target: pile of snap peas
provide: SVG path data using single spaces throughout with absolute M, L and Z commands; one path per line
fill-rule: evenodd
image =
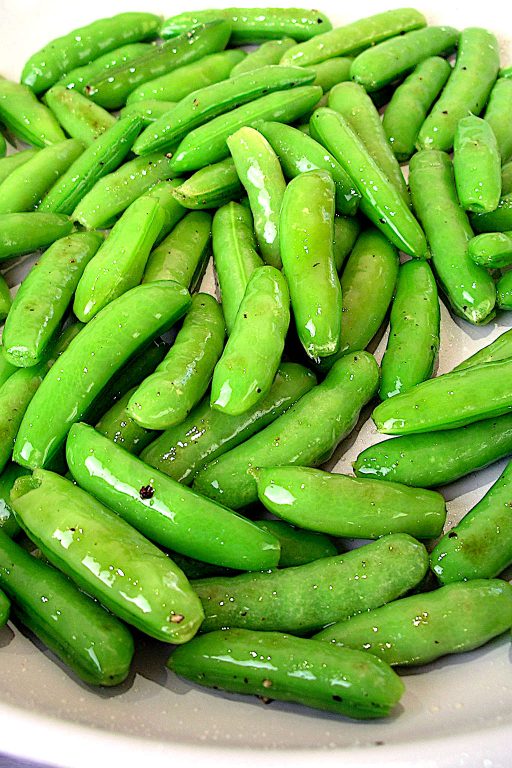
M 324 13 L 302 9 L 228 8 L 178 14 L 166 20 L 147 12 L 123 13 L 85 26 L 51 42 L 27 60 L 19 83 L 0 78 L 0 261 L 38 253 L 15 296 L 0 273 L 0 621 L 25 626 L 87 684 L 112 687 L 128 677 L 138 631 L 169 645 L 168 669 L 202 686 L 303 704 L 361 720 L 393 713 L 406 685 L 398 670 L 478 647 L 512 629 L 512 586 L 505 574 L 512 561 L 512 464 L 455 527 L 445 532 L 446 506 L 439 488 L 512 454 L 512 330 L 447 373 L 434 376 L 440 337 L 440 294 L 453 313 L 469 324 L 482 325 L 512 307 L 512 71 L 500 68 L 498 40 L 487 29 L 428 26 L 422 12 L 409 8 L 390 10 L 334 28 Z M 391 437 L 362 451 L 350 476 L 321 469 L 372 407 L 376 430 Z M 380 365 L 370 352 L 390 319 L 387 346 Z M 213 264 L 216 295 L 199 290 Z

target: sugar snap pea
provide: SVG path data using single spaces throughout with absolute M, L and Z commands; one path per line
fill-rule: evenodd
M 266 66 L 279 64 L 280 60 L 285 52 L 291 47 L 296 45 L 296 41 L 289 37 L 285 37 L 275 40 L 269 40 L 261 44 L 256 50 L 252 51 L 234 67 L 229 76 L 234 77 L 244 73 L 251 72 Z
M 7 157 L 0 158 L 0 184 L 4 182 L 7 177 L 18 168 L 27 162 L 36 155 L 39 150 L 35 149 L 28 149 L 19 151 Z
M 110 407 L 101 417 L 95 428 L 101 434 L 113 442 L 120 445 L 131 454 L 137 455 L 158 436 L 158 432 L 146 429 L 138 424 L 130 415 L 127 408 L 130 398 L 136 392 L 137 386 L 129 390 Z
M 495 210 L 490 212 L 472 214 L 470 219 L 472 228 L 477 232 L 503 232 L 512 230 L 512 193 L 509 192 L 501 197 Z
M 512 310 L 512 271 L 507 271 L 501 276 L 496 285 L 497 300 L 497 304 L 500 309 L 507 310 Z
M 499 78 L 492 89 L 489 98 L 484 115 L 484 119 L 490 124 L 497 141 L 502 163 L 506 163 L 512 157 L 512 139 L 508 130 L 507 126 L 512 119 L 512 81 L 505 78 Z
M 232 158 L 230 157 L 215 163 L 208 165 L 194 173 L 177 188 L 175 194 L 176 199 L 180 201 L 183 206 L 193 209 L 205 209 L 219 207 L 233 200 L 239 200 L 243 193 L 243 189 Z
M 142 55 L 151 50 L 152 44 L 140 42 L 138 43 L 131 43 L 111 50 L 96 58 L 89 63 L 72 69 L 59 79 L 57 84 L 65 86 L 76 90 L 81 93 L 85 94 L 87 86 L 90 80 L 94 79 L 104 74 L 109 70 L 121 64 L 137 59 Z
M 5 625 L 9 618 L 10 610 L 11 605 L 9 600 L 3 591 L 0 590 L 0 626 Z
M 69 217 L 61 214 L 35 211 L 37 212 L 8 213 L 0 215 L 0 260 L 9 259 L 16 256 L 31 252 L 46 246 L 67 235 L 73 230 L 73 224 Z
M 336 216 L 334 220 L 334 240 L 333 244 L 334 252 L 334 260 L 336 269 L 339 273 L 347 257 L 352 250 L 360 232 L 360 224 L 357 218 L 344 216 Z
M 512 232 L 489 232 L 478 235 L 468 242 L 468 254 L 475 263 L 490 269 L 501 268 L 512 264 Z
M 120 117 L 135 116 L 140 116 L 144 128 L 152 128 L 155 124 L 159 120 L 175 107 L 175 102 L 152 99 L 148 99 L 143 101 L 138 101 L 134 103 L 127 105 L 120 110 Z M 174 149 L 174 145 L 167 149 Z
M 12 299 L 9 288 L 6 282 L 4 277 L 0 274 L 0 323 L 2 323 L 7 317 L 12 304 Z M 1 379 L 1 373 L 0 376 Z
M 336 555 L 338 551 L 332 540 L 328 536 L 292 526 L 282 520 L 265 519 L 253 521 L 257 526 L 275 536 L 280 544 L 279 567 L 293 567 L 312 562 L 319 559 Z
M 16 520 L 10 501 L 10 493 L 17 478 L 28 473 L 27 469 L 13 463 L 9 463 L 0 474 L 0 528 L 5 534 L 11 538 L 17 537 L 21 529 Z
M 504 196 L 509 194 L 512 190 L 512 161 L 506 162 L 506 164 L 502 166 L 502 195 Z M 0 172 L 1 170 L 1 160 L 0 162 Z
M 42 147 L 63 141 L 65 136 L 56 119 L 49 109 L 37 99 L 32 90 L 25 85 L 13 82 L 0 78 L 0 119 L 12 132 L 18 138 L 36 147 Z
M 463 209 L 479 213 L 494 211 L 499 203 L 501 191 L 501 160 L 496 138 L 491 125 L 486 121 L 474 115 L 470 115 L 458 121 L 455 133 L 453 163 L 456 187 L 459 200 Z
M 324 93 L 328 92 L 336 85 L 345 81 L 350 80 L 350 69 L 353 59 L 346 57 L 334 57 L 310 67 L 315 72 L 316 76 L 313 84 L 321 87 Z
M 81 141 L 87 146 L 114 124 L 116 118 L 101 107 L 95 104 L 77 91 L 73 89 L 69 89 L 64 86 L 55 85 L 45 94 L 45 102 L 68 135 Z
M 493 342 L 479 350 L 473 355 L 463 361 L 454 368 L 453 371 L 461 370 L 483 364 L 512 357 L 512 329 L 503 333 L 499 336 Z
M 4 135 L 0 131 L 0 159 L 4 157 L 6 153 L 7 149 L 7 144 Z
M 4 383 L 18 368 L 8 363 L 3 353 L 3 348 L 0 343 L 0 388 Z
M 157 199 L 164 213 L 164 223 L 156 240 L 157 245 L 164 240 L 171 231 L 187 212 L 185 208 L 179 203 L 174 194 L 175 191 L 182 181 L 178 179 L 174 179 L 157 183 L 148 190 L 146 194 Z

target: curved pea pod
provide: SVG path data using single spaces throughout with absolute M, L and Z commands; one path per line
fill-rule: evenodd
M 201 606 L 185 576 L 172 560 L 131 526 L 70 481 L 45 470 L 38 469 L 29 477 L 21 478 L 16 482 L 12 495 L 12 504 L 23 528 L 49 561 L 117 616 L 150 636 L 165 642 L 184 643 L 196 633 L 203 617 Z
M 72 232 L 73 224 L 68 216 L 55 213 L 37 212 L 8 213 L 0 215 L 0 260 L 6 260 L 23 254 L 30 253 L 38 249 L 49 245 Z
M 22 82 L 31 87 L 36 94 L 49 88 L 69 71 L 82 64 L 87 64 L 102 54 L 117 49 L 120 45 L 156 37 L 160 23 L 160 17 L 147 13 L 122 13 L 109 18 L 100 19 L 86 26 L 72 30 L 68 34 L 53 40 L 30 58 L 25 65 L 22 74 Z
M 310 67 L 315 72 L 316 76 L 312 84 L 320 86 L 325 94 L 329 91 L 336 85 L 342 82 L 350 80 L 350 70 L 353 59 L 348 57 L 334 57 Z
M 91 145 L 97 138 L 115 123 L 116 118 L 101 107 L 95 104 L 77 91 L 60 85 L 54 85 L 45 95 L 45 102 L 68 135 L 81 141 L 87 146 Z
M 199 169 L 223 159 L 229 155 L 226 140 L 240 128 L 254 125 L 260 120 L 270 120 L 289 123 L 293 122 L 313 108 L 322 94 L 318 86 L 300 86 L 284 91 L 278 91 L 261 97 L 217 117 L 193 130 L 181 141 L 171 162 L 172 169 L 178 174 Z
M 0 158 L 0 184 L 2 184 L 8 176 L 35 156 L 39 150 L 35 149 L 28 149 L 20 151 L 6 157 Z
M 463 30 L 459 39 L 457 59 L 454 67 L 442 92 L 420 130 L 417 144 L 418 148 L 449 151 L 453 145 L 456 128 L 459 120 L 471 114 L 478 115 L 482 110 L 497 77 L 499 66 L 499 46 L 495 36 L 487 30 L 475 27 Z
M 32 90 L 25 85 L 9 81 L 4 79 L 0 79 L 0 119 L 13 134 L 21 140 L 37 147 L 42 147 L 63 141 L 65 136 L 56 119 L 49 109 L 37 99 Z
M 512 273 L 507 270 L 498 281 L 496 285 L 497 299 L 497 304 L 500 309 L 507 310 L 512 310 Z
M 10 462 L 0 474 L 0 530 L 11 538 L 17 536 L 21 529 L 16 520 L 10 501 L 10 493 L 17 478 L 30 472 L 26 469 Z
M 309 136 L 293 127 L 276 122 L 262 122 L 257 125 L 257 129 L 263 134 L 277 154 L 286 178 L 291 179 L 304 172 L 315 170 L 325 170 L 331 174 L 336 187 L 336 208 L 338 212 L 350 216 L 356 212 L 360 197 L 350 178 L 337 161 L 324 147 Z
M 203 396 L 208 388 L 215 365 L 222 353 L 225 334 L 224 320 L 220 306 L 214 297 L 208 294 L 200 293 L 193 297 L 190 309 L 171 349 L 154 373 L 143 381 L 131 398 L 128 407 L 128 411 L 138 424 L 147 428 L 162 430 L 182 422 Z
M 364 651 L 381 659 L 391 665 L 413 665 L 426 664 L 444 655 L 474 650 L 512 627 L 512 586 L 504 581 L 479 579 L 468 583 L 452 584 L 430 592 L 410 596 L 393 602 L 329 627 L 314 636 L 313 640 L 324 641 L 343 648 Z
M 310 640 L 274 632 L 262 632 L 237 629 L 214 632 L 198 637 L 186 646 L 175 650 L 166 665 L 177 674 L 200 685 L 239 694 L 254 694 L 267 703 L 269 695 L 273 700 L 291 701 L 346 717 L 363 720 L 389 716 L 405 689 L 401 679 L 381 660 L 359 651 L 342 648 L 315 648 L 321 645 Z
M 431 377 L 439 346 L 440 310 L 437 288 L 433 274 L 427 262 L 418 260 L 405 263 L 399 269 L 396 293 L 391 310 L 389 339 L 381 365 L 381 377 L 380 396 L 382 400 L 408 390 L 415 385 Z
M 95 430 L 133 455 L 137 455 L 158 436 L 158 432 L 146 429 L 138 424 L 130 415 L 127 408 L 129 400 L 136 391 L 137 386 L 129 390 L 108 409 L 101 417 L 95 428 Z
M 9 288 L 6 282 L 4 277 L 0 274 L 0 323 L 2 323 L 7 317 L 12 304 L 12 299 Z M 0 380 L 1 378 L 1 372 L 0 374 Z
M 82 592 L 64 575 L 40 559 L 34 557 L 0 531 L 0 584 L 11 598 L 13 616 L 29 629 L 85 682 L 94 685 L 112 686 L 123 682 L 129 673 L 134 647 L 132 636 L 125 626 Z
M 48 463 L 64 441 L 71 425 L 82 418 L 95 399 L 124 363 L 147 342 L 168 328 L 187 311 L 190 301 L 188 291 L 175 283 L 161 281 L 132 289 L 105 307 L 92 322 L 87 324 L 59 360 L 26 412 L 18 433 L 14 458 L 17 463 L 32 468 Z M 54 405 L 57 401 L 59 405 L 57 412 Z
M 352 431 L 357 422 L 361 408 L 372 398 L 378 387 L 378 367 L 373 357 L 364 351 L 344 356 L 331 369 L 322 383 L 314 387 L 271 424 L 258 433 L 212 462 L 199 472 L 194 481 L 194 489 L 232 508 L 240 508 L 257 500 L 257 483 L 249 471 L 254 467 L 277 466 L 288 464 L 297 464 L 303 466 L 316 466 L 328 460 L 341 440 Z
M 196 474 L 202 467 L 246 440 L 274 421 L 304 395 L 312 389 L 316 382 L 315 374 L 297 363 L 283 363 L 279 367 L 275 378 L 267 395 L 259 400 L 256 405 L 239 416 L 231 416 L 210 407 L 209 397 L 203 399 L 182 423 L 167 430 L 149 445 L 141 454 L 143 461 L 185 485 L 190 485 Z
M 330 538 L 322 534 L 306 530 L 292 526 L 282 520 L 264 519 L 253 521 L 259 528 L 270 533 L 278 539 L 280 547 L 279 567 L 292 567 L 306 564 L 325 557 L 331 557 L 337 554 L 338 550 Z
M 113 126 L 98 137 L 83 153 L 60 178 L 43 199 L 39 207 L 39 211 L 72 214 L 79 203 L 94 186 L 98 180 L 117 168 L 128 154 L 135 139 L 140 129 L 140 117 L 118 119 Z
M 289 37 L 285 37 L 277 40 L 269 40 L 263 43 L 255 50 L 248 53 L 231 71 L 230 77 L 234 77 L 266 67 L 270 65 L 278 65 L 284 53 L 290 48 L 296 44 L 295 40 Z
M 89 322 L 95 315 L 112 301 L 140 283 L 150 251 L 162 227 L 165 216 L 157 200 L 143 195 L 130 205 L 116 223 L 107 238 L 101 245 L 94 257 L 86 266 L 77 286 L 73 306 L 74 313 L 83 322 Z
M 306 67 L 335 57 L 355 54 L 384 40 L 403 34 L 408 31 L 427 26 L 426 18 L 420 13 L 411 7 L 387 11 L 364 18 L 354 22 L 328 31 L 307 42 L 300 44 L 286 52 L 280 63 L 291 63 Z
M 243 193 L 243 188 L 237 173 L 233 160 L 229 157 L 216 163 L 207 166 L 195 172 L 176 189 L 175 196 L 180 203 L 187 208 L 194 209 L 206 209 L 220 207 L 233 200 L 239 200 Z
M 453 371 L 461 370 L 490 362 L 506 359 L 512 356 L 512 329 L 499 335 L 493 342 L 479 350 L 473 355 L 463 361 L 454 368 Z
M 164 223 L 155 243 L 158 244 L 163 241 L 180 220 L 183 218 L 187 211 L 177 200 L 174 193 L 181 182 L 180 178 L 160 182 L 151 187 L 146 193 L 147 196 L 157 199 L 164 213 Z
M 502 163 L 506 163 L 512 157 L 512 140 L 508 126 L 512 120 L 512 82 L 508 79 L 501 77 L 496 82 L 490 94 L 484 115 L 484 119 L 488 122 L 491 127 L 496 139 Z
M 265 631 L 283 631 L 301 635 L 312 632 L 332 622 L 345 620 L 356 614 L 375 608 L 401 596 L 420 582 L 428 569 L 428 555 L 423 545 L 406 534 L 395 534 L 382 537 L 376 541 L 343 554 L 319 560 L 305 565 L 262 573 L 243 574 L 235 577 L 214 577 L 196 581 L 192 584 L 202 603 L 206 615 L 200 631 L 208 632 L 223 628 L 265 629 Z
M 504 232 L 512 230 L 512 193 L 507 193 L 501 197 L 495 210 L 487 213 L 473 213 L 470 220 L 472 228 L 477 232 Z
M 289 35 L 296 40 L 306 40 L 331 28 L 331 23 L 325 15 L 316 10 L 310 10 L 299 8 L 232 8 L 212 9 L 181 13 L 166 20 L 159 31 L 163 38 L 176 36 L 201 23 L 205 23 L 221 18 L 227 20 L 231 25 L 232 31 L 230 41 L 232 45 L 256 44 Z
M 140 42 L 138 43 L 129 43 L 109 51 L 82 66 L 76 67 L 66 72 L 64 76 L 59 79 L 57 85 L 63 85 L 70 89 L 74 89 L 81 93 L 85 93 L 89 81 L 103 75 L 109 70 L 123 63 L 129 62 L 138 58 L 145 53 L 151 50 L 153 44 Z
M 348 255 L 350 254 L 356 242 L 360 232 L 361 226 L 358 220 L 354 217 L 336 216 L 334 220 L 334 240 L 333 244 L 334 254 L 334 261 L 336 269 L 339 273 L 342 268 Z
M 405 533 L 420 539 L 437 538 L 442 532 L 446 516 L 445 502 L 441 494 L 435 492 L 384 481 L 360 479 L 297 466 L 259 468 L 253 471 L 257 482 L 259 499 L 268 510 L 285 521 L 301 528 L 346 538 L 376 539 L 386 534 Z
M 410 162 L 409 182 L 414 208 L 425 231 L 431 251 L 433 265 L 441 286 L 456 314 L 473 324 L 486 323 L 492 318 L 496 297 L 494 282 L 486 270 L 474 264 L 468 253 L 468 244 L 473 235 L 467 216 L 459 205 L 456 192 L 451 161 L 447 154 L 433 150 L 425 150 L 414 155 Z
M 173 280 L 193 291 L 197 288 L 211 252 L 211 240 L 212 218 L 209 213 L 201 211 L 189 212 L 179 220 L 168 236 L 152 251 L 147 262 L 142 281 L 148 283 L 157 280 Z
M 144 129 L 148 128 L 152 129 L 156 122 L 160 120 L 175 107 L 175 102 L 151 99 L 139 101 L 126 106 L 120 111 L 120 117 L 137 116 L 141 118 Z M 174 148 L 174 144 L 169 150 Z
M 40 362 L 49 344 L 65 314 L 84 271 L 95 255 L 103 240 L 102 234 L 94 232 L 84 232 L 73 234 L 54 243 L 41 257 L 24 280 L 17 293 L 3 333 L 3 353 L 9 362 L 20 367 L 30 367 Z
M 512 232 L 489 232 L 478 235 L 468 242 L 468 254 L 475 263 L 488 269 L 494 269 L 512 265 Z
M 312 117 L 310 122 L 312 133 L 335 157 L 350 177 L 361 196 L 362 210 L 393 244 L 409 255 L 420 258 L 426 255 L 427 247 L 424 234 L 403 198 L 371 156 L 367 148 L 340 114 L 331 109 L 323 108 L 317 110 Z
M 469 115 L 458 122 L 455 134 L 453 163 L 456 187 L 459 200 L 462 207 L 466 210 L 478 213 L 490 212 L 495 210 L 500 200 L 501 188 L 501 159 L 495 135 L 489 123 L 474 115 Z

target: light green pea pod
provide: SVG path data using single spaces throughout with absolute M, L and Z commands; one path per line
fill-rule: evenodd
M 84 151 L 84 146 L 82 142 L 76 139 L 70 139 L 59 143 L 51 145 L 43 149 L 13 171 L 0 185 L 0 214 L 31 211 L 35 209 L 49 189 Z
M 138 424 L 130 415 L 127 407 L 130 399 L 137 389 L 136 387 L 129 390 L 104 413 L 94 429 L 113 442 L 121 446 L 132 455 L 137 455 L 156 438 L 159 432 L 146 429 Z
M 475 263 L 490 269 L 495 269 L 508 266 L 512 264 L 512 232 L 489 232 L 478 235 L 468 242 L 468 254 Z
M 500 198 L 499 203 L 494 211 L 483 213 L 471 214 L 470 220 L 472 228 L 477 232 L 504 232 L 512 230 L 512 193 L 509 192 Z
M 0 79 L 0 119 L 15 136 L 33 146 L 40 147 L 61 142 L 66 138 L 56 119 L 49 109 L 37 99 L 32 90 L 25 85 L 9 81 L 4 79 Z
M 473 355 L 468 358 L 455 367 L 453 371 L 461 370 L 483 364 L 512 357 L 512 329 L 503 333 L 494 341 L 481 349 Z
M 3 353 L 3 347 L 0 343 L 0 388 L 8 379 L 14 373 L 18 370 L 18 367 L 13 365 L 7 361 L 6 357 Z
M 8 537 L 13 538 L 18 535 L 21 529 L 16 520 L 10 501 L 10 493 L 17 478 L 23 475 L 29 474 L 29 470 L 13 463 L 9 463 L 0 474 L 0 530 L 4 532 Z
M 116 118 L 101 107 L 95 104 L 77 91 L 63 86 L 55 85 L 45 95 L 45 102 L 55 116 L 62 127 L 68 135 L 81 141 L 87 146 L 91 145 L 97 138 L 115 123 Z
M 338 551 L 332 540 L 328 536 L 292 526 L 282 520 L 264 519 L 253 521 L 259 528 L 272 534 L 278 539 L 280 546 L 279 568 L 292 567 L 306 564 L 322 558 L 335 556 Z
M 187 209 L 179 203 L 174 194 L 175 191 L 182 181 L 177 179 L 175 180 L 169 180 L 158 183 L 147 191 L 146 196 L 157 198 L 165 216 L 165 220 L 159 235 L 156 240 L 156 244 L 158 244 L 167 237 L 167 236 L 176 225 L 187 213 Z
M 92 260 L 88 263 L 76 289 L 73 310 L 76 316 L 83 322 L 88 322 L 109 303 L 140 283 L 149 254 L 165 219 L 164 213 L 157 199 L 143 196 L 129 206 L 114 226 L 109 235 Z
M 214 370 L 211 392 L 211 407 L 230 415 L 239 415 L 251 408 L 269 392 L 280 362 L 290 319 L 288 286 L 280 271 L 270 265 L 256 268 L 250 278 L 224 351 Z
M 4 277 L 0 274 L 0 323 L 2 323 L 7 317 L 12 304 L 12 299 L 9 288 L 6 282 Z
M 490 124 L 496 139 L 500 153 L 502 163 L 506 163 L 512 157 L 512 137 L 508 127 L 512 121 L 512 80 L 500 77 L 496 82 L 490 94 L 484 115 L 484 119 Z
M 138 116 L 142 120 L 142 124 L 144 128 L 148 127 L 152 128 L 154 124 L 172 110 L 175 108 L 175 102 L 152 99 L 148 99 L 143 101 L 138 101 L 124 107 L 120 112 L 120 117 Z
M 26 149 L 5 157 L 0 158 L 0 183 L 1 185 L 10 174 L 34 157 L 39 150 L 35 149 Z
M 350 70 L 353 59 L 346 57 L 334 57 L 310 67 L 316 74 L 313 84 L 322 87 L 324 94 L 331 90 L 334 86 L 342 82 L 350 80 Z
M 333 244 L 334 254 L 334 261 L 337 272 L 340 272 L 344 264 L 347 257 L 352 250 L 359 235 L 361 227 L 360 223 L 356 217 L 336 216 L 334 220 L 334 240 Z
M 512 160 L 502 167 L 502 196 L 505 196 L 512 192 Z M 1 160 L 0 162 L 0 170 L 1 168 Z
M 166 429 L 183 421 L 205 393 L 209 385 L 214 368 L 222 352 L 225 335 L 224 320 L 220 306 L 213 296 L 203 293 L 199 293 L 193 297 L 190 309 L 171 349 L 152 375 L 145 379 L 132 396 L 128 405 L 128 412 L 137 423 L 149 429 Z
M 232 77 L 259 69 L 266 66 L 279 64 L 282 57 L 287 50 L 297 44 L 296 41 L 289 37 L 276 40 L 270 40 L 263 43 L 254 51 L 251 52 L 231 70 L 230 77 Z
M 455 180 L 459 202 L 464 209 L 477 213 L 484 213 L 494 211 L 499 204 L 501 192 L 501 161 L 497 141 L 491 125 L 486 121 L 473 115 L 461 119 L 457 125 L 455 133 L 453 163 Z
M 45 213 L 38 211 L 34 212 L 8 213 L 0 216 L 0 261 L 24 254 L 33 252 L 54 242 L 60 238 L 70 234 L 73 229 L 73 224 L 67 215 L 52 213 Z
M 500 309 L 507 310 L 512 310 L 512 272 L 506 271 L 498 281 L 496 285 L 497 299 L 497 304 Z
M 86 94 L 87 88 L 89 82 L 121 64 L 137 59 L 142 55 L 150 51 L 153 46 L 149 43 L 129 43 L 101 55 L 82 66 L 67 70 L 65 75 L 58 81 L 57 85 L 63 85 L 70 89 L 74 89 L 83 94 Z
M 244 192 L 232 158 L 230 157 L 219 162 L 207 166 L 194 173 L 176 189 L 175 195 L 182 205 L 191 209 L 205 209 L 221 207 L 233 200 L 239 200 Z

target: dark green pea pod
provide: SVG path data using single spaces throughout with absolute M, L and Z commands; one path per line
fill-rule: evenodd
M 454 584 L 435 590 L 400 599 L 327 628 L 314 636 L 313 640 L 324 641 L 343 648 L 364 651 L 381 659 L 389 664 L 402 666 L 426 664 L 448 654 L 466 652 L 479 647 L 512 627 L 512 586 L 501 580 L 488 580 L 478 579 L 467 583 Z
M 220 207 L 233 200 L 239 200 L 244 192 L 233 161 L 230 157 L 217 163 L 208 165 L 194 173 L 177 188 L 175 194 L 176 199 L 184 206 L 191 209 L 206 209 Z
M 62 127 L 68 135 L 81 141 L 87 146 L 91 145 L 97 138 L 115 123 L 116 118 L 101 107 L 95 104 L 77 91 L 60 85 L 55 85 L 45 95 L 45 102 L 55 116 Z
M 498 281 L 496 285 L 497 299 L 497 304 L 500 309 L 505 310 L 512 310 L 512 272 L 506 271 Z
M 494 282 L 486 270 L 474 264 L 468 253 L 468 244 L 473 235 L 467 216 L 458 203 L 451 160 L 447 154 L 433 150 L 425 150 L 414 155 L 410 162 L 409 182 L 414 208 L 425 231 L 430 247 L 433 265 L 441 286 L 455 312 L 472 324 L 484 323 L 492 319 L 496 296 Z
M 471 215 L 471 225 L 475 232 L 504 232 L 512 230 L 512 193 L 509 192 L 501 197 L 495 210 L 490 212 L 474 214 Z
M 19 464 L 33 468 L 48 463 L 64 441 L 71 425 L 82 418 L 102 390 L 129 358 L 146 343 L 167 329 L 186 312 L 191 302 L 187 290 L 171 281 L 137 286 L 106 306 L 93 322 L 86 325 L 55 366 L 27 410 L 18 433 L 14 459 Z M 59 405 L 57 411 L 54 406 L 57 401 Z
M 6 624 L 9 618 L 10 610 L 11 605 L 9 600 L 5 594 L 0 589 L 0 627 Z
M 431 269 L 426 261 L 415 260 L 403 264 L 399 269 L 396 293 L 391 310 L 390 329 L 387 346 L 381 365 L 381 375 L 380 396 L 382 400 L 408 390 L 415 385 L 431 377 L 439 346 L 440 318 L 440 311 L 437 287 Z
M 164 213 L 165 219 L 164 224 L 156 240 L 156 244 L 162 242 L 176 225 L 187 213 L 187 209 L 182 206 L 173 194 L 182 181 L 178 179 L 174 179 L 157 183 L 146 192 L 146 195 L 157 199 Z
M 269 40 L 263 43 L 255 50 L 248 53 L 233 69 L 230 74 L 231 78 L 266 67 L 270 65 L 278 65 L 284 53 L 290 48 L 296 44 L 296 40 L 289 37 L 285 37 L 275 40 Z
M 3 133 L 0 133 L 0 158 L 4 158 L 7 150 L 7 144 L 4 136 Z
M 143 101 L 139 101 L 126 106 L 120 111 L 120 117 L 137 116 L 141 117 L 143 128 L 152 130 L 154 125 L 172 110 L 176 106 L 175 102 L 151 99 Z M 165 151 L 173 151 L 177 143 L 166 149 Z
M 104 413 L 94 429 L 113 442 L 120 445 L 131 454 L 137 455 L 157 437 L 158 432 L 146 429 L 138 424 L 130 415 L 127 407 L 130 399 L 137 389 L 136 387 L 129 390 Z
M 17 536 L 20 531 L 20 527 L 17 522 L 10 501 L 10 493 L 14 484 L 18 477 L 30 473 L 27 469 L 12 463 L 9 463 L 0 474 L 0 528 L 5 534 L 11 538 Z
M 358 720 L 365 720 L 388 716 L 399 701 L 404 689 L 402 681 L 384 662 L 363 652 L 342 648 L 315 648 L 320 643 L 275 632 L 261 632 L 236 629 L 209 633 L 195 639 L 185 647 L 175 650 L 166 665 L 175 673 L 199 685 L 239 694 L 254 694 L 264 701 L 275 700 L 290 701 Z
M 396 534 L 382 537 L 376 541 L 348 552 L 301 566 L 276 570 L 265 573 L 244 574 L 232 577 L 216 577 L 196 581 L 192 584 L 202 603 L 205 615 L 200 631 L 208 632 L 223 628 L 265 629 L 265 631 L 284 631 L 299 635 L 307 634 L 335 621 L 343 621 L 358 613 L 375 608 L 401 596 L 414 587 L 423 579 L 428 567 L 428 555 L 423 545 L 406 534 Z
M 267 395 L 258 401 L 256 405 L 240 416 L 231 416 L 211 408 L 208 397 L 204 398 L 181 424 L 167 430 L 153 442 L 142 452 L 141 457 L 145 462 L 185 485 L 191 484 L 196 474 L 202 467 L 246 440 L 274 421 L 311 389 L 316 383 L 315 375 L 307 369 L 295 363 L 283 363 L 279 368 L 273 383 Z
M 457 193 L 462 208 L 477 213 L 494 212 L 500 200 L 501 186 L 501 159 L 496 138 L 490 123 L 474 115 L 469 115 L 458 122 L 455 133 L 454 144 L 453 166 Z
M 502 163 L 506 163 L 512 157 L 512 138 L 507 127 L 512 120 L 512 81 L 505 78 L 500 78 L 496 82 L 490 94 L 484 115 L 484 119 L 489 123 L 496 138 Z
M 64 140 L 65 136 L 56 119 L 49 109 L 37 99 L 32 90 L 25 85 L 0 78 L 0 119 L 13 134 L 23 141 L 37 147 L 43 147 L 47 145 L 58 143 Z
M 478 235 L 468 242 L 468 254 L 475 263 L 488 269 L 496 269 L 508 266 L 512 264 L 512 232 L 489 232 Z
M 351 432 L 357 423 L 361 409 L 373 396 L 377 390 L 379 374 L 375 359 L 366 352 L 345 355 L 334 365 L 322 383 L 313 388 L 271 424 L 258 433 L 212 462 L 199 472 L 194 481 L 194 489 L 211 498 L 217 499 L 230 508 L 240 508 L 257 500 L 257 483 L 249 470 L 254 467 L 279 466 L 292 463 L 304 466 L 317 466 L 328 460 L 341 440 Z
M 357 218 L 353 217 L 340 216 L 336 216 L 334 220 L 334 240 L 333 244 L 334 252 L 334 259 L 336 270 L 340 272 L 344 264 L 347 257 L 351 252 L 356 242 L 360 232 L 361 226 Z
M 69 217 L 61 214 L 36 211 L 38 212 L 7 213 L 0 216 L 0 261 L 24 254 L 29 253 L 49 245 L 72 232 L 73 224 Z
M 46 470 L 37 469 L 31 477 L 23 477 L 17 480 L 11 496 L 13 507 L 23 528 L 49 561 L 70 578 L 82 589 L 94 597 L 115 615 L 149 635 L 164 642 L 184 643 L 195 634 L 203 618 L 202 607 L 183 573 L 165 554 L 127 523 L 70 481 Z M 106 441 L 110 447 L 116 448 L 113 443 Z
M 319 559 L 336 555 L 338 550 L 330 538 L 322 534 L 294 527 L 281 520 L 264 519 L 253 521 L 259 528 L 270 533 L 278 539 L 280 547 L 279 567 L 293 567 L 309 563 Z
M 75 424 L 70 432 L 66 452 L 68 463 L 73 476 L 79 485 L 112 510 L 124 520 L 153 541 L 189 556 L 219 565 L 244 570 L 259 570 L 277 566 L 280 549 L 278 540 L 271 534 L 262 530 L 246 519 L 202 497 L 144 463 L 84 424 Z
M 313 84 L 321 87 L 324 93 L 328 92 L 336 85 L 342 82 L 350 80 L 350 69 L 353 59 L 346 57 L 334 57 L 325 61 L 319 63 L 309 68 L 315 72 L 316 76 Z
M 150 254 L 143 277 L 143 282 L 148 283 L 157 280 L 173 280 L 193 291 L 196 289 L 202 277 L 204 269 L 211 253 L 211 238 L 212 218 L 209 213 L 200 211 L 189 212 L 179 220 L 168 236 Z
M 405 533 L 420 539 L 437 538 L 442 532 L 446 517 L 445 499 L 439 493 L 384 481 L 360 479 L 303 467 L 285 466 L 254 470 L 260 500 L 270 512 L 290 523 L 306 529 L 345 538 L 374 539 L 387 534 Z
M 74 314 L 83 322 L 89 322 L 94 316 L 111 302 L 141 282 L 147 260 L 165 219 L 164 213 L 157 199 L 143 195 L 130 205 L 116 223 L 107 238 L 85 268 L 77 286 L 73 306 Z
M 502 196 L 505 196 L 512 192 L 512 161 L 510 161 L 503 166 L 502 167 Z M 1 160 L 0 162 L 0 170 L 1 168 Z
M 20 367 L 30 367 L 40 362 L 66 313 L 76 288 L 87 266 L 91 261 L 103 241 L 102 234 L 94 232 L 84 232 L 73 234 L 54 243 L 41 257 L 28 274 L 16 294 L 11 311 L 7 319 L 3 335 L 3 353 L 9 362 Z
M 149 52 L 152 48 L 152 44 L 148 43 L 129 43 L 129 44 L 116 48 L 96 58 L 83 66 L 77 67 L 69 71 L 58 81 L 57 85 L 63 85 L 70 89 L 74 89 L 81 93 L 84 93 L 89 81 L 103 75 L 109 70 L 121 64 L 137 59 L 145 53 Z
M 8 176 L 35 156 L 39 150 L 35 149 L 28 149 L 20 151 L 6 157 L 0 158 L 0 184 L 2 184 Z
M 12 299 L 9 288 L 6 282 L 4 277 L 0 274 L 0 324 L 7 318 L 9 312 L 12 305 Z M 1 379 L 1 373 L 0 376 Z
M 495 361 L 502 360 L 512 357 L 512 329 L 503 333 L 494 341 L 481 349 L 473 355 L 466 359 L 454 368 L 453 371 L 457 371 Z
M 79 203 L 94 186 L 99 179 L 118 168 L 128 153 L 140 129 L 141 123 L 138 117 L 118 119 L 113 126 L 106 131 L 94 141 L 60 178 L 43 199 L 39 211 L 72 214 Z
M 134 650 L 133 638 L 125 626 L 82 592 L 65 576 L 42 560 L 32 556 L 21 547 L 13 542 L 0 529 L 0 584 L 11 597 L 14 617 L 29 629 L 87 684 L 112 686 L 123 682 L 128 675 Z

